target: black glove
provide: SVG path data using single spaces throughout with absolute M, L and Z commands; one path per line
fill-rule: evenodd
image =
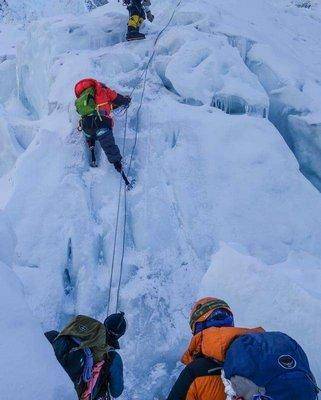
M 146 16 L 149 22 L 153 22 L 154 18 L 154 15 L 150 12 L 152 11 L 148 11 L 146 14 Z
M 131 1 L 132 0 L 123 0 L 123 5 L 127 6 L 130 5 Z
M 120 161 L 116 161 L 114 164 L 114 166 L 117 172 L 121 173 L 122 171 L 122 163 Z
M 128 108 L 131 102 L 131 97 L 127 95 L 128 96 L 124 96 L 123 104 L 125 108 Z

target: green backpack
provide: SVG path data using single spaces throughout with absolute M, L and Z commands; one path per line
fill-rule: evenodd
M 88 116 L 94 114 L 96 110 L 96 104 L 94 98 L 94 88 L 88 88 L 81 93 L 80 97 L 78 97 L 75 101 L 76 112 L 82 116 Z

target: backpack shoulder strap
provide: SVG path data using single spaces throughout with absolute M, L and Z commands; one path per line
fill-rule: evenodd
M 211 358 L 205 357 L 206 356 L 201 356 L 199 357 L 198 357 L 191 363 L 187 366 L 189 369 L 191 373 L 195 378 L 205 376 L 220 376 L 221 374 L 222 368 L 222 364 Z

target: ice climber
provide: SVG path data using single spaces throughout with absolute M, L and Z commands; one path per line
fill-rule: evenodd
M 74 384 L 79 400 L 103 400 L 107 399 L 111 396 L 115 398 L 119 397 L 123 391 L 123 366 L 121 356 L 114 350 L 119 348 L 119 338 L 126 332 L 126 321 L 123 312 L 109 315 L 103 323 L 87 316 L 79 315 L 72 320 L 61 332 L 53 331 L 46 332 L 45 335 L 53 347 L 57 359 L 68 375 Z
M 80 128 L 84 133 L 88 145 L 91 152 L 91 166 L 97 167 L 95 155 L 95 141 L 98 140 L 107 157 L 108 161 L 113 164 L 116 170 L 120 173 L 122 172 L 122 157 L 119 148 L 116 144 L 113 134 L 113 128 L 114 122 L 111 114 L 113 109 L 121 106 L 128 107 L 131 101 L 130 97 L 119 94 L 102 83 L 92 78 L 87 78 L 78 82 L 75 86 L 75 91 L 76 99 L 75 104 L 77 112 L 81 115 Z
M 179 376 L 166 400 L 312 400 L 317 399 L 318 390 L 306 356 L 301 347 L 291 337 L 279 332 L 266 332 L 261 328 L 250 329 L 234 327 L 234 321 L 233 314 L 228 304 L 222 300 L 208 297 L 200 300 L 193 307 L 190 318 L 190 325 L 193 335 L 188 348 L 181 360 L 186 366 Z
M 152 23 L 154 19 L 154 15 L 151 12 L 149 7 L 151 6 L 150 0 L 124 0 L 124 4 L 126 5 L 129 12 L 128 28 L 126 38 L 128 41 L 145 39 L 145 34 L 138 32 L 141 25 L 146 18 Z

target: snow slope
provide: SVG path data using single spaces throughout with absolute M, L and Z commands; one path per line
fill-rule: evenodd
M 320 345 L 320 325 L 321 207 L 319 188 L 320 136 L 319 90 L 321 14 L 318 3 L 311 8 L 296 7 L 291 1 L 260 0 L 198 1 L 183 0 L 179 3 L 154 0 L 155 24 L 143 27 L 148 36 L 145 42 L 125 43 L 126 10 L 114 2 L 82 15 L 67 14 L 42 18 L 30 23 L 1 25 L 0 39 L 7 45 L 1 48 L 0 67 L 7 78 L 0 92 L 1 207 L 16 236 L 16 244 L 6 260 L 22 283 L 28 306 L 41 322 L 43 330 L 59 328 L 75 313 L 87 313 L 102 320 L 106 314 L 112 262 L 119 184 L 119 177 L 101 153 L 99 169 L 89 169 L 83 140 L 76 130 L 77 119 L 73 107 L 73 84 L 87 75 L 102 80 L 122 93 L 134 93 L 129 113 L 124 155 L 127 170 L 137 131 L 138 135 L 130 176 L 137 180 L 135 190 L 127 194 L 127 205 L 123 275 L 119 276 L 123 243 L 124 195 L 122 191 L 110 310 L 114 312 L 118 278 L 121 278 L 120 307 L 128 315 L 129 331 L 122 343 L 126 370 L 126 398 L 164 398 L 177 372 L 177 362 L 189 338 L 188 317 L 190 306 L 199 295 L 223 295 L 236 311 L 236 320 L 241 324 L 283 330 L 293 335 L 307 350 L 317 377 L 321 380 Z M 116 115 L 115 137 L 122 148 L 126 118 Z M 53 363 L 53 356 L 48 346 L 33 352 Z M 144 87 L 142 77 L 150 64 L 141 110 L 139 105 Z M 3 277 L 9 288 L 14 285 L 11 272 Z M 173 19 L 154 46 L 158 34 L 171 18 L 174 9 Z M 29 385 L 26 397 L 41 398 Z M 76 397 L 67 391 L 61 398 L 68 400 Z M 24 382 L 33 381 L 34 367 Z M 52 379 L 65 385 L 55 371 Z M 40 326 L 32 325 L 39 338 L 41 334 Z M 17 355 L 16 361 L 24 364 L 24 359 Z
M 55 360 L 41 331 L 40 321 L 33 315 L 26 303 L 22 285 L 20 281 L 10 267 L 12 261 L 16 238 L 5 216 L 0 212 L 0 242 L 6 245 L 0 248 L 0 296 L 1 305 L 0 314 L 0 338 L 1 342 L 0 351 L 1 362 L 3 367 L 1 371 L 0 383 L 3 389 L 1 395 L 2 400 L 10 400 L 16 398 L 28 399 L 31 395 L 39 399 L 43 398 L 50 399 L 71 395 L 71 389 L 63 372 L 57 365 Z

